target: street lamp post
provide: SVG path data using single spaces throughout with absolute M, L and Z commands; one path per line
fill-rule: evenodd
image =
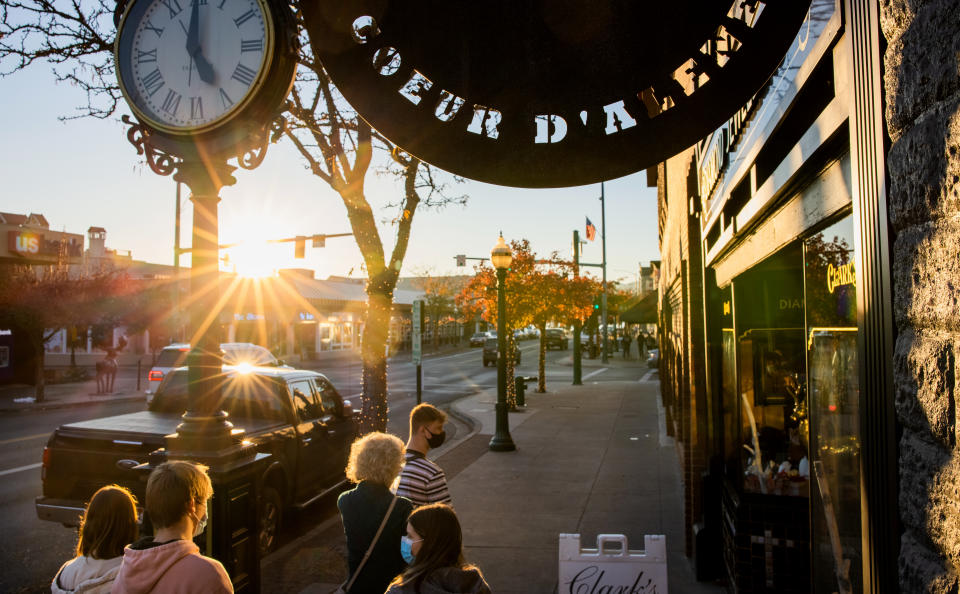
M 506 385 L 507 337 L 505 291 L 505 285 L 506 273 L 512 262 L 512 253 L 509 246 L 505 242 L 501 233 L 496 245 L 491 252 L 491 260 L 497 272 L 497 287 L 498 293 L 497 304 L 498 340 L 496 424 L 495 433 L 489 445 L 491 451 L 514 451 L 516 447 L 509 433 L 508 409 L 506 399 Z

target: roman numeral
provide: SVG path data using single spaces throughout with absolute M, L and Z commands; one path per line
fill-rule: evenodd
M 152 31 L 156 33 L 158 37 L 162 36 L 164 29 L 162 28 L 158 28 L 152 25 L 152 24 L 149 20 L 144 24 L 145 30 Z
M 221 0 L 220 4 L 218 5 L 218 9 L 223 10 L 223 8 L 226 2 L 226 0 Z
M 246 85 L 251 85 L 256 75 L 256 71 L 249 68 L 242 64 L 238 64 L 231 78 L 236 80 Z
M 202 98 L 198 96 L 196 97 L 190 97 L 190 105 L 191 119 L 203 119 L 203 111 Z
M 170 14 L 171 19 L 175 18 L 182 10 L 182 8 L 179 3 L 175 0 L 161 0 L 162 4 L 167 7 Z
M 171 89 L 168 92 L 161 106 L 161 109 L 171 115 L 175 115 L 178 109 L 182 96 Z
M 233 101 L 226 93 L 223 88 L 219 88 L 219 95 L 224 109 L 226 109 L 233 105 Z
M 150 97 L 164 86 L 164 81 L 161 73 L 158 68 L 153 70 L 142 78 L 142 84 Z
M 244 23 L 248 20 L 254 17 L 256 15 L 252 9 L 247 11 L 238 17 L 234 19 L 235 23 L 238 28 Z
M 199 2 L 200 7 L 201 6 L 205 6 L 209 3 L 208 2 L 207 0 L 191 0 L 190 4 L 191 6 Z
M 152 50 L 144 51 L 137 50 L 138 53 L 137 58 L 137 63 L 142 64 L 150 62 L 157 62 L 157 50 L 156 48 Z
M 263 39 L 252 39 L 250 40 L 241 40 L 241 53 L 253 51 L 254 52 L 263 52 Z

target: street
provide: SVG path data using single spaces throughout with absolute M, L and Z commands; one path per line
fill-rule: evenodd
M 40 462 L 43 448 L 51 432 L 58 426 L 65 423 L 137 411 L 145 407 L 141 402 L 106 403 L 46 411 L 0 415 L 0 478 L 0 530 L 5 535 L 0 544 L 0 558 L 4 561 L 5 569 L 0 575 L 0 592 L 48 592 L 50 580 L 60 565 L 72 556 L 76 541 L 75 533 L 61 526 L 36 519 L 33 499 L 41 493 Z M 468 351 L 425 359 L 423 365 L 423 400 L 440 406 L 476 392 L 478 388 L 493 389 L 496 384 L 496 368 L 482 366 L 480 348 Z M 408 413 L 416 401 L 416 370 L 412 363 L 395 361 L 389 366 L 390 406 L 388 430 L 406 439 Z M 280 546 L 307 532 L 336 512 L 334 497 L 297 516 L 297 521 L 288 523 Z M 360 392 L 360 366 L 356 362 L 343 361 L 322 369 L 347 398 Z M 571 351 L 547 351 L 547 391 L 553 385 L 570 385 L 573 367 L 557 364 L 561 360 L 569 358 Z M 584 384 L 601 381 L 637 380 L 639 368 L 585 367 L 583 371 Z M 536 341 L 521 342 L 522 362 L 516 373 L 528 376 L 537 375 Z M 449 423 L 449 439 L 456 439 L 456 423 Z

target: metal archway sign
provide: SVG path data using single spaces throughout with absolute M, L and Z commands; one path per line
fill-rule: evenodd
M 459 175 L 494 184 L 525 187 L 559 187 L 593 183 L 643 170 L 694 144 L 728 119 L 761 87 L 780 62 L 808 12 L 809 0 L 671 0 L 660 2 L 629 0 L 491 0 L 481 3 L 450 0 L 331 0 L 301 2 L 312 48 L 347 101 L 380 133 L 422 160 Z

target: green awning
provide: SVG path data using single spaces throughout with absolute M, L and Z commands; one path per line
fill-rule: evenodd
M 655 324 L 658 320 L 657 301 L 657 292 L 653 291 L 642 298 L 636 303 L 620 314 L 620 321 L 628 323 L 650 323 Z

